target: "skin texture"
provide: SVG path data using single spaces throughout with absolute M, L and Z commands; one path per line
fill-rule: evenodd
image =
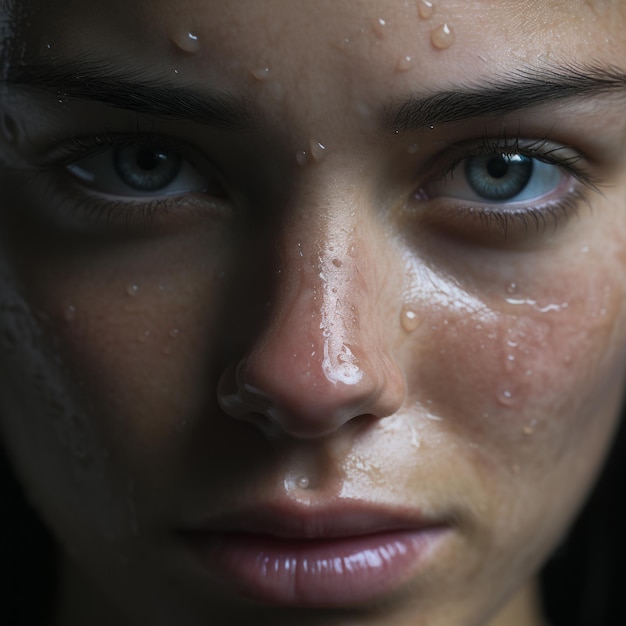
M 27 38 L 18 20 L 7 25 L 17 52 L 4 51 L 3 68 L 11 58 L 65 60 L 85 51 L 162 84 L 227 91 L 247 101 L 259 121 L 240 132 L 210 129 L 190 121 L 157 119 L 63 96 L 3 85 L 0 329 L 4 338 L 0 403 L 4 444 L 30 497 L 60 541 L 64 575 L 58 624 L 302 624 L 311 625 L 528 626 L 542 624 L 530 588 L 537 571 L 566 531 L 598 471 L 618 419 L 625 371 L 626 123 L 622 95 L 551 103 L 517 112 L 408 132 L 381 129 L 379 112 L 405 98 L 507 77 L 518 70 L 587 63 L 610 64 L 626 56 L 624 2 L 437 1 L 432 18 L 420 18 L 416 4 L 399 0 L 347 2 L 110 0 L 106 3 L 36 1 Z M 454 531 L 425 569 L 392 594 L 343 610 L 260 606 L 195 566 L 172 532 L 222 511 L 237 511 L 248 504 L 280 501 L 309 505 L 355 500 L 416 510 L 455 520 Z M 219 181 L 218 198 L 202 192 L 173 196 L 148 226 L 138 203 L 129 224 L 87 221 L 87 189 L 59 165 L 40 165 L 45 150 L 67 137 L 138 131 L 170 136 L 195 149 Z M 569 147 L 600 191 L 565 176 L 550 201 L 577 194 L 567 211 L 554 210 L 541 224 L 511 220 L 507 231 L 463 213 L 442 191 L 441 173 L 453 146 L 505 135 Z M 432 45 L 431 33 L 445 22 L 453 28 L 455 43 L 443 50 Z

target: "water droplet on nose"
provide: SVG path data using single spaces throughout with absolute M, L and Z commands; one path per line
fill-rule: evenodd
M 296 481 L 297 486 L 301 489 L 308 489 L 310 485 L 310 481 L 308 477 L 303 475 L 303 476 L 298 477 Z
M 514 402 L 514 395 L 510 388 L 505 386 L 498 390 L 497 397 L 498 402 L 503 406 L 508 407 L 513 406 Z
M 200 41 L 198 35 L 189 31 L 180 31 L 182 32 L 177 32 L 170 35 L 170 40 L 182 51 L 189 54 L 197 54 L 200 50 Z
M 0 132 L 4 138 L 7 142 L 13 144 L 17 142 L 18 136 L 18 132 L 17 125 L 14 119 L 8 114 L 4 114 L 0 120 Z
M 516 361 L 515 355 L 511 354 L 508 354 L 505 359 L 504 368 L 506 372 L 511 373 L 515 368 L 515 359 Z
M 400 58 L 396 66 L 396 70 L 399 72 L 403 72 L 407 71 L 412 68 L 415 62 L 415 58 L 409 55 L 405 55 Z
M 404 330 L 408 333 L 412 333 L 418 328 L 419 324 L 419 319 L 417 313 L 409 307 L 405 306 L 402 310 L 401 315 L 401 324 Z
M 351 244 L 348 250 L 348 255 L 353 258 L 356 258 L 357 256 L 357 248 L 355 244 Z
M 327 153 L 327 149 L 325 145 L 318 141 L 312 140 L 310 143 L 310 152 L 311 156 L 315 161 L 319 162 L 325 157 Z
M 126 290 L 126 294 L 130 297 L 134 297 L 138 295 L 139 291 L 139 286 L 135 284 L 131 284 L 127 286 Z
M 257 68 L 250 71 L 253 77 L 260 81 L 265 81 L 269 79 L 271 74 L 271 69 L 267 66 L 263 67 Z
M 445 23 L 431 32 L 431 41 L 434 46 L 439 49 L 447 49 L 455 42 L 455 35 L 451 26 Z
M 65 308 L 64 313 L 64 318 L 67 322 L 71 322 L 75 320 L 76 318 L 76 307 L 73 305 L 69 305 Z
M 423 19 L 428 19 L 433 16 L 434 10 L 434 6 L 432 0 L 418 0 L 418 10 L 419 16 Z

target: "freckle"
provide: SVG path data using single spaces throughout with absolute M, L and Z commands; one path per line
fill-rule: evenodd
M 415 62 L 414 56 L 406 55 L 401 57 L 396 65 L 396 71 L 401 72 L 405 72 L 411 69 Z
M 126 290 L 126 294 L 130 297 L 134 297 L 138 295 L 139 291 L 139 286 L 135 284 L 131 284 L 127 286 Z
M 446 23 L 431 32 L 431 43 L 437 48 L 442 50 L 450 47 L 455 42 L 455 35 L 453 29 Z
M 380 40 L 384 39 L 385 35 L 385 30 L 387 26 L 387 22 L 382 18 L 377 18 L 372 21 L 372 29 L 376 37 Z
M 339 268 L 342 267 L 343 264 L 339 259 L 335 258 L 332 262 L 334 266 Z
M 406 333 L 410 333 L 414 332 L 419 326 L 419 319 L 417 313 L 408 306 L 403 306 L 401 313 L 401 324 Z
M 64 313 L 64 318 L 67 322 L 71 322 L 75 320 L 76 318 L 76 307 L 73 305 L 68 305 L 65 310 Z
M 434 6 L 432 0 L 418 0 L 418 10 L 419 16 L 423 19 L 428 19 L 433 16 L 434 10 Z
M 17 125 L 13 117 L 8 114 L 4 114 L 0 120 L 0 131 L 7 142 L 13 144 L 17 142 L 18 136 L 18 132 Z
M 269 79 L 271 74 L 271 69 L 267 66 L 263 67 L 257 68 L 250 71 L 253 77 L 260 81 L 265 81 Z
M 310 148 L 310 153 L 313 160 L 318 162 L 324 159 L 327 153 L 327 147 L 322 143 L 318 141 L 311 140 L 309 148 Z
M 191 31 L 181 31 L 170 35 L 170 40 L 182 51 L 189 54 L 197 54 L 200 50 L 200 44 L 199 37 Z

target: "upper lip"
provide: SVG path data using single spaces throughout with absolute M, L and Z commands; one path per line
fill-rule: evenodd
M 288 539 L 327 539 L 362 536 L 393 531 L 411 530 L 415 531 L 448 527 L 452 526 L 452 518 L 448 516 L 426 514 L 422 511 L 370 503 L 352 500 L 353 501 L 339 501 L 324 505 L 303 505 L 291 502 L 279 503 L 269 503 L 263 506 L 247 506 L 230 513 L 223 513 L 209 517 L 201 522 L 184 527 L 182 531 L 186 533 L 244 533 L 271 536 Z

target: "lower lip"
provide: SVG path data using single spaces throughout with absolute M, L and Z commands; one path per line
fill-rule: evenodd
M 422 569 L 429 557 L 450 531 L 447 527 L 386 532 L 362 536 L 325 539 L 287 539 L 242 533 L 186 533 L 185 538 L 204 567 L 239 594 L 262 603 L 285 606 L 329 608 L 354 606 L 382 598 L 403 586 Z

